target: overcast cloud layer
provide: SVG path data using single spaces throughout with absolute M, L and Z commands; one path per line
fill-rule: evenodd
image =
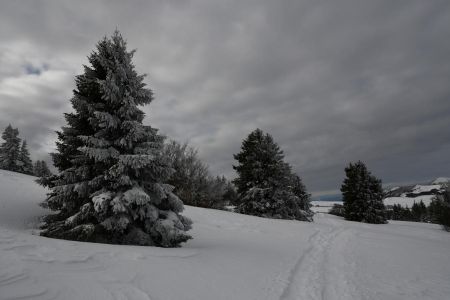
M 127 40 L 130 48 L 137 48 L 135 63 L 139 72 L 148 74 L 147 83 L 155 92 L 156 100 L 144 109 L 147 113 L 146 123 L 158 128 L 169 137 L 188 142 L 199 149 L 200 156 L 209 164 L 213 173 L 234 177 L 232 154 L 238 152 L 242 140 L 249 132 L 258 127 L 272 134 L 286 154 L 286 159 L 303 178 L 309 190 L 315 192 L 338 189 L 344 175 L 344 167 L 349 161 L 364 160 L 372 171 L 386 183 L 422 181 L 439 176 L 450 176 L 450 0 L 368 1 L 354 0 L 316 1 L 278 1 L 246 0 L 226 1 L 183 1 L 1 1 L 0 9 L 0 130 L 12 123 L 28 141 L 34 159 L 48 159 L 47 152 L 54 150 L 55 131 L 64 124 L 63 113 L 70 110 L 69 100 L 74 86 L 74 76 L 80 73 L 97 41 L 118 28 Z

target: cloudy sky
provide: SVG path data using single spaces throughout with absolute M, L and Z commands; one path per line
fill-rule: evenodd
M 286 159 L 303 178 L 309 190 L 316 193 L 338 189 L 344 175 L 344 167 L 348 162 L 360 159 L 385 183 L 424 181 L 439 176 L 450 176 L 450 0 L 379 0 L 375 1 L 345 0 L 322 1 L 314 0 L 272 1 L 268 0 L 118 1 L 25 1 L 1 1 L 0 6 L 0 127 L 4 128 L 10 123 L 19 128 L 22 137 L 27 139 L 34 159 L 48 159 L 48 152 L 54 149 L 55 131 L 64 124 L 63 113 L 70 110 L 69 100 L 74 86 L 74 76 L 80 73 L 97 41 L 118 28 L 127 40 L 130 48 L 136 48 L 135 63 L 139 72 L 148 74 L 146 81 L 155 92 L 156 100 L 144 109 L 147 113 L 146 123 L 158 128 L 164 134 L 198 148 L 200 156 L 209 164 L 213 173 L 234 177 L 232 154 L 239 151 L 241 141 L 249 132 L 258 127 L 272 134 L 286 154 Z

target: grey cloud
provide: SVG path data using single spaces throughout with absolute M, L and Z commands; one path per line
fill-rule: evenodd
M 62 113 L 70 109 L 68 102 L 74 84 L 73 77 L 86 62 L 86 57 L 100 38 L 118 27 L 127 39 L 131 48 L 137 48 L 135 62 L 139 72 L 148 73 L 147 82 L 156 94 L 155 102 L 143 109 L 148 113 L 146 121 L 172 138 L 189 141 L 209 164 L 214 173 L 234 176 L 232 154 L 238 151 L 243 138 L 257 126 L 270 133 L 286 152 L 286 158 L 302 176 L 311 191 L 338 189 L 343 176 L 343 168 L 349 161 L 361 159 L 366 161 L 371 169 L 386 182 L 420 181 L 437 176 L 450 176 L 450 130 L 450 89 L 448 83 L 450 76 L 450 4 L 447 0 L 415 1 L 363 1 L 351 0 L 329 1 L 194 1 L 11 1 L 0 4 L 0 113 L 1 127 L 10 121 L 19 127 L 38 156 L 43 156 L 52 146 L 55 136 L 53 131 L 63 124 Z M 26 89 L 13 96 L 4 85 L 14 79 Z M 42 70 L 40 74 L 24 74 L 26 65 Z M 45 79 L 52 72 L 61 72 L 61 78 Z

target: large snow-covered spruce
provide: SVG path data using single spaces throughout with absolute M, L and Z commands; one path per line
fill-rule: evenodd
M 243 141 L 240 152 L 233 157 L 239 162 L 234 168 L 239 176 L 234 180 L 239 196 L 237 208 L 238 212 L 246 214 L 272 218 L 289 219 L 293 219 L 307 221 L 312 221 L 312 213 L 310 209 L 309 197 L 301 180 L 297 175 L 292 173 L 291 166 L 284 162 L 284 153 L 274 141 L 271 135 L 264 133 L 261 129 L 256 129 Z
M 148 104 L 153 100 L 152 91 L 144 86 L 143 76 L 136 73 L 132 60 L 134 51 L 127 51 L 125 42 L 117 30 L 111 38 L 105 38 L 98 43 L 96 50 L 88 57 L 90 66 L 84 66 L 84 74 L 76 77 L 76 89 L 71 100 L 74 112 L 65 114 L 67 125 L 58 133 L 57 152 L 53 154 L 54 165 L 60 170 L 59 174 L 40 180 L 52 190 L 43 205 L 59 212 L 47 217 L 42 235 L 57 238 L 110 243 L 148 245 L 167 247 L 175 247 L 191 238 L 185 232 L 191 228 L 191 221 L 180 214 L 183 209 L 183 202 L 172 192 L 173 187 L 164 183 L 172 171 L 167 162 L 161 154 L 164 138 L 158 134 L 156 129 L 143 125 L 144 113 L 137 106 Z
M 343 196 L 343 203 L 345 214 L 345 218 L 348 220 L 368 223 L 381 224 L 386 223 L 385 208 L 383 202 L 383 193 L 381 181 L 371 174 L 363 162 L 359 161 L 356 163 L 350 163 L 348 167 L 345 168 L 346 177 L 341 187 L 341 191 Z

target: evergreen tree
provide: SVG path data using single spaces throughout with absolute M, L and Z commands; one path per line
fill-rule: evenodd
M 380 180 L 370 174 L 363 162 L 359 161 L 356 163 L 350 163 L 348 167 L 345 168 L 346 177 L 342 185 L 341 190 L 343 197 L 343 201 L 345 213 L 345 217 L 347 220 L 370 223 L 379 224 L 386 223 L 385 208 L 382 200 L 383 198 L 383 192 Z
M 41 160 L 37 160 L 34 165 L 33 170 L 34 168 L 34 174 L 39 177 L 47 177 L 52 175 L 52 174 L 47 165 L 45 161 Z
M 432 201 L 429 207 L 430 215 L 431 220 L 436 223 L 441 224 L 446 231 L 450 231 L 450 189 L 448 186 L 445 191 L 442 195 L 437 196 L 437 198 Z
M 396 204 L 394 204 L 393 207 L 392 219 L 395 220 L 401 220 L 402 216 L 402 207 L 400 205 Z
M 430 222 L 435 223 L 439 223 L 439 220 L 441 212 L 445 209 L 445 206 L 441 198 L 442 197 L 437 197 L 433 198 L 429 205 L 427 209 L 430 221 Z
M 309 206 L 304 186 L 293 187 L 293 176 L 290 165 L 284 162 L 284 155 L 277 144 L 274 141 L 271 135 L 263 133 L 261 129 L 256 129 L 243 141 L 240 152 L 234 156 L 238 163 L 234 168 L 239 176 L 233 181 L 237 188 L 238 195 L 237 206 L 236 210 L 241 213 L 273 218 L 294 219 L 308 221 L 312 221 L 312 213 L 310 213 Z M 302 210 L 308 206 L 308 210 Z
M 299 199 L 299 208 L 305 211 L 311 211 L 311 203 L 310 194 L 307 193 L 306 188 L 301 179 L 297 174 L 292 174 L 292 190 L 295 196 L 296 195 Z
M 52 173 L 49 168 L 46 162 L 42 160 L 41 163 L 41 174 L 40 176 L 44 177 L 51 176 L 52 174 Z
M 179 214 L 183 209 L 183 202 L 172 192 L 173 187 L 164 183 L 172 171 L 167 160 L 162 156 L 163 137 L 157 134 L 157 129 L 142 124 L 144 113 L 137 107 L 150 103 L 153 98 L 151 90 L 146 88 L 143 82 L 143 76 L 136 73 L 132 60 L 134 51 L 128 52 L 122 36 L 116 31 L 111 38 L 105 38 L 98 43 L 96 50 L 88 57 L 90 66 L 84 66 L 84 74 L 77 76 L 74 96 L 71 101 L 74 112 L 65 115 L 67 125 L 58 133 L 57 152 L 52 155 L 55 166 L 59 169 L 60 173 L 41 182 L 52 190 L 43 205 L 60 212 L 55 216 L 47 217 L 42 235 L 51 237 L 87 241 L 161 246 L 166 247 L 177 246 L 191 237 L 185 233 L 191 227 L 191 221 Z
M 20 145 L 21 141 L 19 137 L 18 138 L 19 133 L 18 129 L 14 129 L 9 123 L 2 135 L 4 142 L 0 147 L 0 168 L 11 171 L 18 172 L 20 169 L 19 165 Z
M 228 180 L 225 188 L 225 192 L 223 196 L 224 203 L 227 205 L 236 205 L 237 203 L 238 195 L 236 189 L 233 184 L 229 181 Z
M 427 209 L 423 201 L 419 201 L 421 202 L 414 202 L 412 208 L 411 207 L 412 220 L 418 222 L 424 222 L 426 219 Z
M 25 174 L 32 175 L 34 174 L 33 165 L 27 146 L 27 144 L 26 140 L 23 140 L 19 155 L 18 162 L 19 160 L 19 170 L 20 172 Z
M 262 130 L 258 129 L 251 132 L 247 138 L 243 141 L 240 152 L 234 155 L 234 159 L 239 163 L 232 168 L 237 171 L 238 177 L 232 182 L 236 185 L 238 194 L 244 194 L 253 188 L 271 188 L 275 186 L 279 186 L 289 175 L 286 169 L 286 165 L 283 160 L 284 156 L 278 145 L 274 142 L 272 137 L 268 134 L 264 134 Z
M 40 160 L 36 160 L 33 166 L 33 171 L 35 175 L 35 176 L 40 177 L 42 177 L 42 171 L 41 162 Z

